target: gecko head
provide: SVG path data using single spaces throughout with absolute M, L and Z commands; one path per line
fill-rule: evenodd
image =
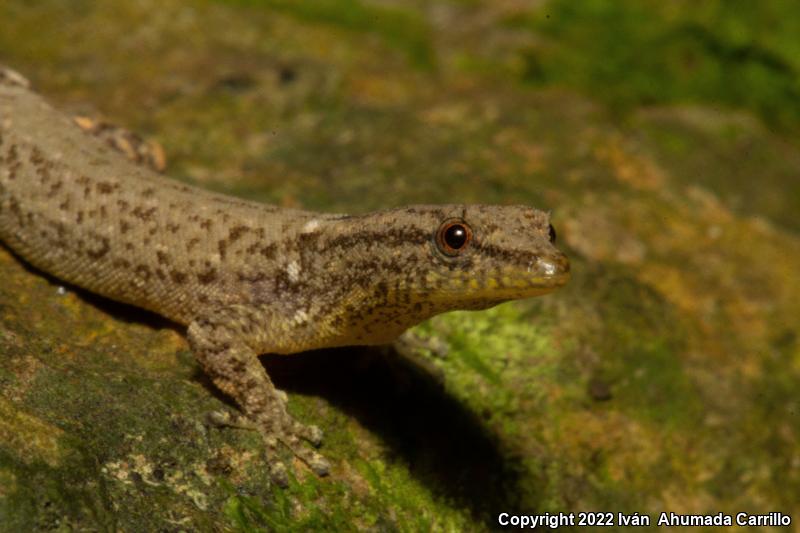
M 565 284 L 569 277 L 569 261 L 555 246 L 556 235 L 547 213 L 527 206 L 445 205 L 441 206 L 413 206 L 374 214 L 370 223 L 389 229 L 384 242 L 386 255 L 391 255 L 392 272 L 385 268 L 374 272 L 375 286 L 388 286 L 389 298 L 399 304 L 405 302 L 420 317 L 455 309 L 484 309 L 505 301 L 536 296 L 548 293 Z
M 555 247 L 556 234 L 547 213 L 527 206 L 476 206 L 450 206 L 431 211 L 428 221 L 430 234 L 429 245 L 430 266 L 425 274 L 426 282 L 418 285 L 424 294 L 426 286 L 431 292 L 428 297 L 435 301 L 451 302 L 453 308 L 476 309 L 489 307 L 503 301 L 532 297 L 548 293 L 565 284 L 569 277 L 569 263 L 565 255 Z

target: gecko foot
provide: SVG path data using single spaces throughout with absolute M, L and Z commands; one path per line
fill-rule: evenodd
M 330 463 L 313 448 L 320 446 L 323 432 L 316 426 L 302 424 L 294 419 L 287 410 L 288 399 L 286 394 L 275 387 L 257 356 L 260 351 L 271 351 L 263 339 L 267 337 L 262 325 L 274 322 L 262 310 L 243 306 L 233 306 L 219 310 L 210 316 L 198 319 L 189 326 L 187 334 L 188 339 L 198 361 L 219 389 L 233 398 L 248 421 L 247 426 L 255 427 L 262 436 L 266 445 L 268 466 L 274 480 L 281 486 L 286 482 L 286 466 L 279 464 L 287 449 L 318 476 L 327 476 L 330 471 Z M 231 418 L 225 416 L 220 420 L 227 425 L 245 426 L 240 422 L 231 423 Z
M 265 441 L 272 457 L 276 457 L 278 449 L 281 445 L 289 449 L 292 454 L 305 464 L 316 474 L 323 477 L 329 474 L 330 464 L 322 455 L 307 446 L 305 441 L 315 447 L 319 447 L 322 443 L 323 433 L 321 429 L 314 425 L 305 425 L 296 421 L 287 413 L 282 423 L 278 427 L 283 429 L 276 435 L 272 434 L 274 430 L 262 430 Z M 241 429 L 258 430 L 263 426 L 256 421 L 245 415 L 226 411 L 213 411 L 208 413 L 207 418 L 209 424 L 219 427 L 229 427 Z M 285 477 L 285 465 L 276 460 L 270 466 L 271 473 L 277 482 Z
M 285 403 L 283 403 L 284 408 L 280 417 L 280 423 L 272 426 L 278 433 L 274 439 L 289 450 L 292 454 L 305 464 L 316 474 L 320 476 L 328 476 L 330 469 L 330 464 L 322 455 L 307 445 L 310 444 L 314 447 L 319 447 L 322 441 L 323 433 L 321 429 L 314 425 L 305 425 L 295 420 L 285 409 Z M 266 435 L 269 443 L 271 435 L 269 430 Z
M 99 120 L 84 116 L 74 116 L 73 120 L 82 130 L 106 142 L 109 146 L 125 155 L 132 162 L 146 165 L 156 172 L 163 173 L 167 165 L 164 149 L 159 143 L 149 140 L 145 140 L 138 135 L 124 128 Z
M 305 441 L 318 446 L 321 441 L 322 432 L 315 426 L 305 426 L 295 421 L 287 414 L 282 424 L 278 427 L 278 431 L 262 429 L 262 433 L 268 452 L 268 465 L 271 478 L 279 486 L 284 487 L 288 486 L 288 472 L 286 466 L 280 458 L 280 448 L 285 447 L 298 459 L 311 469 L 315 474 L 321 477 L 327 476 L 330 472 L 330 464 L 323 456 L 307 445 Z

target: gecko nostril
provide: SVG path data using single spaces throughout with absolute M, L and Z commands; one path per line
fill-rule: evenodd
M 557 235 L 556 231 L 552 224 L 550 224 L 548 230 L 548 234 L 549 240 L 551 244 L 555 244 L 556 243 Z

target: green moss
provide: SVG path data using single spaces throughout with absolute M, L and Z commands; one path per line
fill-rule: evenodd
M 526 16 L 515 15 L 506 22 L 511 26 L 529 28 L 546 37 L 546 42 L 526 52 L 524 79 L 538 85 L 568 85 L 588 91 L 619 109 L 645 104 L 668 102 L 703 102 L 753 110 L 771 124 L 794 129 L 800 127 L 800 46 L 795 36 L 800 32 L 800 9 L 779 0 L 755 3 L 744 1 L 705 1 L 699 9 L 696 2 L 665 2 L 629 0 L 614 2 L 592 0 L 578 3 L 567 0 L 557 0 Z
M 390 46 L 403 52 L 414 66 L 425 69 L 431 68 L 434 64 L 434 54 L 430 39 L 430 30 L 425 20 L 414 11 L 372 4 L 358 0 L 314 0 L 304 1 L 282 0 L 236 0 L 236 2 L 283 11 L 295 17 L 310 22 L 335 26 L 349 31 L 372 34 L 377 36 Z
M 693 384 L 684 365 L 686 326 L 671 304 L 654 290 L 624 275 L 610 271 L 601 277 L 596 288 L 598 311 L 603 318 L 602 332 L 589 342 L 600 354 L 600 362 L 592 369 L 592 378 L 601 380 L 610 387 L 617 402 L 617 408 L 638 420 L 645 421 L 676 431 L 685 430 L 700 422 L 703 399 Z
M 435 362 L 448 373 L 447 382 L 453 393 L 472 403 L 475 410 L 486 410 L 498 417 L 498 423 L 503 424 L 513 423 L 509 420 L 502 420 L 504 416 L 515 411 L 520 395 L 535 396 L 537 390 L 536 381 L 552 379 L 556 368 L 551 358 L 552 350 L 548 333 L 550 326 L 546 317 L 537 316 L 537 320 L 532 320 L 530 309 L 538 304 L 529 302 L 523 305 L 506 304 L 481 312 L 454 312 L 438 317 L 420 329 L 423 335 L 435 334 L 443 336 L 449 349 L 447 359 Z M 524 391 L 516 390 L 522 383 L 526 384 Z M 514 428 L 507 427 L 512 433 Z
M 264 498 L 247 496 L 236 492 L 233 486 L 225 485 L 231 495 L 224 504 L 223 512 L 236 531 L 339 531 L 370 528 L 397 530 L 429 530 L 435 523 L 440 528 L 453 528 L 462 529 L 469 523 L 447 506 L 431 502 L 424 491 L 408 474 L 406 469 L 398 465 L 390 466 L 379 460 L 368 461 L 358 460 L 353 464 L 370 486 L 369 498 L 354 497 L 348 486 L 338 481 L 308 477 L 301 481 L 293 477 L 286 489 L 273 492 L 265 502 Z
M 262 498 L 236 494 L 234 488 L 226 483 L 226 488 L 231 494 L 223 506 L 223 512 L 235 530 L 243 532 L 260 531 L 341 531 L 351 528 L 355 515 L 347 513 L 345 489 L 342 485 L 334 482 L 321 482 L 311 477 L 302 483 L 293 478 L 286 490 L 274 491 L 266 504 Z M 313 502 L 318 501 L 323 494 L 332 502 L 338 502 L 327 509 Z M 299 513 L 297 502 L 304 502 Z

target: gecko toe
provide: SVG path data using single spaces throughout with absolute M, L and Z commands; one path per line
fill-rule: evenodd
M 330 463 L 321 455 L 317 453 L 312 451 L 312 456 L 308 463 L 309 467 L 319 476 L 324 477 L 330 474 Z
M 323 439 L 323 432 L 317 425 L 313 425 L 302 426 L 300 435 L 311 444 L 315 447 L 320 447 Z
M 327 476 L 330 472 L 330 464 L 326 458 L 314 450 L 306 446 L 296 438 L 291 441 L 285 443 L 290 449 L 294 455 L 304 463 L 317 475 L 321 477 Z
M 306 441 L 316 448 L 321 446 L 323 438 L 323 432 L 317 425 L 308 425 L 298 422 L 290 416 L 287 415 L 283 425 L 285 433 L 299 438 Z
M 288 487 L 289 483 L 289 479 L 287 470 L 285 466 L 282 462 L 276 461 L 270 465 L 270 476 L 273 482 L 277 485 L 282 488 Z
M 329 475 L 331 467 L 329 461 L 313 448 L 321 444 L 323 433 L 318 426 L 301 424 L 285 411 L 282 415 L 272 420 L 272 424 L 261 423 L 262 434 L 270 456 L 270 473 L 276 484 L 283 487 L 283 478 L 288 479 L 288 474 L 285 467 L 278 461 L 279 453 L 278 448 L 282 445 L 313 472 L 320 477 Z
M 228 427 L 242 429 L 253 430 L 257 428 L 253 421 L 247 417 L 239 413 L 235 413 L 225 410 L 214 410 L 216 411 L 211 411 L 206 414 L 206 423 L 215 427 Z

